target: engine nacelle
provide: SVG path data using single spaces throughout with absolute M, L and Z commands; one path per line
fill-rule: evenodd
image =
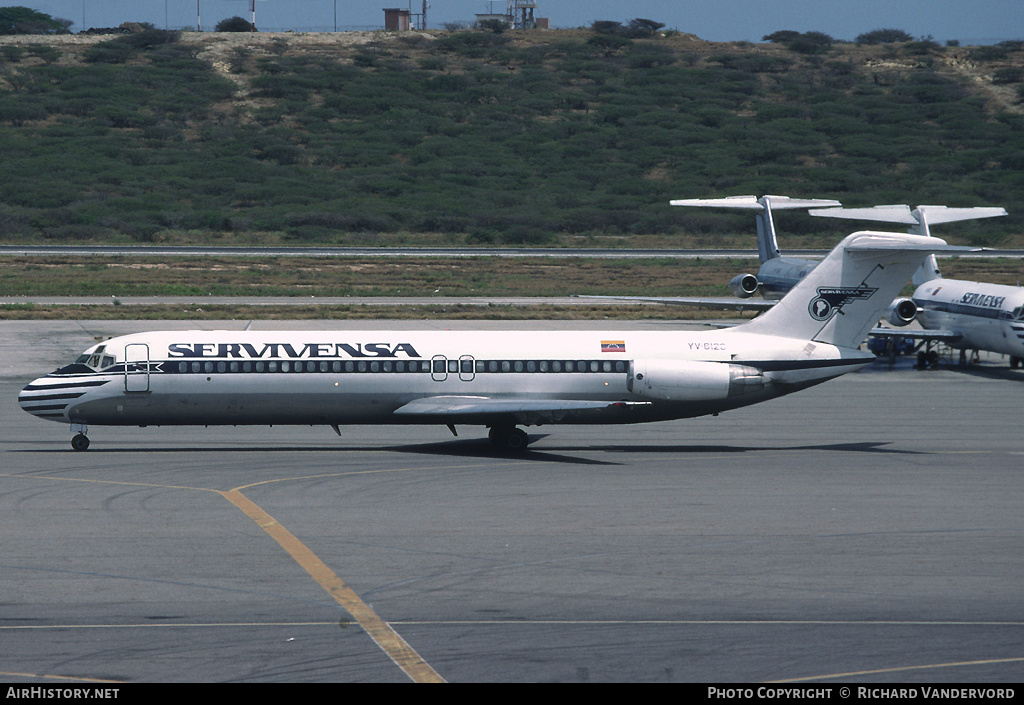
M 916 317 L 918 310 L 917 305 L 911 299 L 903 298 L 894 301 L 888 308 L 885 318 L 891 325 L 900 327 L 905 326 L 912 322 Z
M 721 400 L 762 390 L 765 382 L 762 370 L 753 367 L 722 362 L 650 359 L 631 361 L 627 386 L 630 391 L 644 398 L 671 401 L 698 401 Z
M 759 283 L 756 276 L 751 274 L 741 274 L 733 278 L 729 283 L 729 287 L 735 296 L 739 298 L 748 298 L 754 295 L 757 290 Z

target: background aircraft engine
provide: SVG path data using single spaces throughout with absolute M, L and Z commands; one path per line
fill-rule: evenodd
M 678 401 L 694 401 L 719 400 L 760 391 L 764 386 L 765 381 L 762 371 L 752 367 L 721 362 L 652 359 L 654 360 L 636 360 L 631 363 L 627 386 L 631 392 L 647 399 Z
M 918 308 L 916 304 L 911 299 L 903 298 L 894 301 L 890 306 L 887 312 L 886 319 L 889 323 L 895 326 L 906 326 L 914 320 L 917 314 Z
M 752 296 L 756 293 L 759 283 L 756 276 L 749 273 L 738 275 L 729 282 L 729 287 L 734 295 L 739 298 L 748 298 Z

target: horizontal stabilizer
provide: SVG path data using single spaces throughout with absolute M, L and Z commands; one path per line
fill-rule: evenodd
M 800 199 L 783 196 L 768 195 L 761 197 L 749 195 L 720 198 L 671 200 L 669 205 L 676 206 L 718 207 L 764 211 L 763 199 L 769 200 L 772 210 L 789 209 L 818 208 L 841 206 L 840 202 L 829 199 Z
M 903 245 L 886 241 L 865 241 L 858 243 L 854 243 L 846 248 L 847 252 L 856 253 L 868 253 L 883 252 L 888 250 L 909 251 L 919 251 L 923 253 L 938 254 L 961 254 L 981 251 L 985 248 L 965 246 L 937 246 L 926 244 L 915 244 Z
M 986 207 L 952 208 L 934 205 L 924 205 L 912 210 L 907 204 L 884 205 L 867 208 L 835 208 L 815 209 L 808 211 L 812 216 L 906 224 L 912 226 L 911 233 L 929 236 L 929 225 L 968 220 L 1005 216 L 1007 212 L 1003 207 Z

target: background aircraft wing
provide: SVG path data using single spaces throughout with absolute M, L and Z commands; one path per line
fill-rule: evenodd
M 758 299 L 743 299 L 732 297 L 664 297 L 576 295 L 574 298 L 600 299 L 622 301 L 634 301 L 638 303 L 656 303 L 719 310 L 740 311 L 766 311 L 778 302 Z
M 884 327 L 875 327 L 868 334 L 874 337 L 881 337 L 911 339 L 926 341 L 941 341 L 952 342 L 958 340 L 963 337 L 961 333 L 952 330 L 934 329 L 900 329 Z
M 480 423 L 489 420 L 513 417 L 520 425 L 559 420 L 570 412 L 591 411 L 621 406 L 648 406 L 649 402 L 616 402 L 589 400 L 540 399 L 534 398 L 500 398 L 450 395 L 425 397 L 414 400 L 395 410 L 396 415 L 435 417 L 446 423 L 454 423 L 460 420 Z

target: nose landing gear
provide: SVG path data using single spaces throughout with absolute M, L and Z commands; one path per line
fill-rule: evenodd
M 80 424 L 72 424 L 72 430 L 77 433 L 72 439 L 71 444 L 73 449 L 77 452 L 85 451 L 89 448 L 90 442 L 86 434 L 87 432 L 87 426 Z

